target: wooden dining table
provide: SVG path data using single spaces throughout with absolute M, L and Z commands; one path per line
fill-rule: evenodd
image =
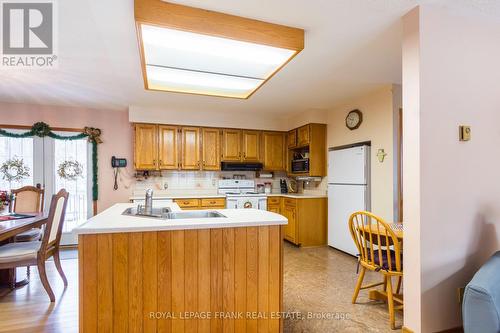
M 402 241 L 403 239 L 404 232 L 403 223 L 397 222 L 399 223 L 389 223 L 389 225 L 394 232 L 398 240 Z M 368 232 L 369 231 L 374 235 L 381 234 L 379 235 L 385 237 L 386 235 L 385 229 L 380 228 L 377 228 L 377 224 L 369 224 L 364 226 L 364 230 Z
M 14 238 L 16 235 L 31 229 L 40 227 L 46 223 L 49 215 L 42 213 L 28 213 L 25 215 L 29 215 L 32 217 L 20 218 L 18 219 L 2 220 L 7 214 L 0 214 L 0 245 L 13 242 Z M 27 279 L 17 282 L 16 279 L 16 269 L 4 269 L 0 271 L 0 285 L 6 285 L 8 286 L 14 283 L 16 288 L 24 285 L 28 283 Z

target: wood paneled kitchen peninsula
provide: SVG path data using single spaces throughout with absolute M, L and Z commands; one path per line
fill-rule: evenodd
M 117 204 L 97 215 L 74 231 L 79 234 L 79 316 L 80 332 L 192 332 L 282 332 L 283 325 L 279 315 L 283 310 L 282 301 L 283 287 L 282 226 L 287 224 L 287 219 L 281 215 L 266 211 L 249 209 L 243 210 L 215 209 L 225 217 L 168 220 L 121 215 L 123 211 L 134 204 Z M 174 202 L 170 209 L 181 211 Z

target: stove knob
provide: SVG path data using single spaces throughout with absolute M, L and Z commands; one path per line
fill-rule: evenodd
M 244 203 L 244 208 L 252 208 L 252 203 L 248 201 Z

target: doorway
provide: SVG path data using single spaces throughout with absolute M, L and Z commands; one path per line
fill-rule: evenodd
M 74 140 L 60 140 L 47 137 L 10 138 L 0 136 L 0 166 L 7 161 L 16 159 L 22 162 L 28 171 L 24 178 L 16 181 L 8 181 L 0 177 L 0 190 L 7 191 L 29 185 L 36 186 L 38 185 L 45 189 L 44 211 L 48 211 L 52 195 L 58 192 L 61 188 L 65 188 L 70 194 L 68 200 L 65 219 L 61 241 L 61 245 L 70 245 L 77 244 L 77 237 L 73 233 L 73 229 L 80 225 L 93 215 L 92 204 L 92 168 L 91 145 L 86 138 Z M 74 132 L 67 132 L 61 131 L 56 134 L 64 136 L 74 135 Z M 16 130 L 9 129 L 9 131 L 16 132 Z M 26 130 L 19 130 L 20 134 Z

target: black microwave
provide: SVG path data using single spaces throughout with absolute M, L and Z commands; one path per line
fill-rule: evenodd
M 292 173 L 305 173 L 309 172 L 309 159 L 307 158 L 305 159 L 295 159 L 291 161 L 291 169 Z

